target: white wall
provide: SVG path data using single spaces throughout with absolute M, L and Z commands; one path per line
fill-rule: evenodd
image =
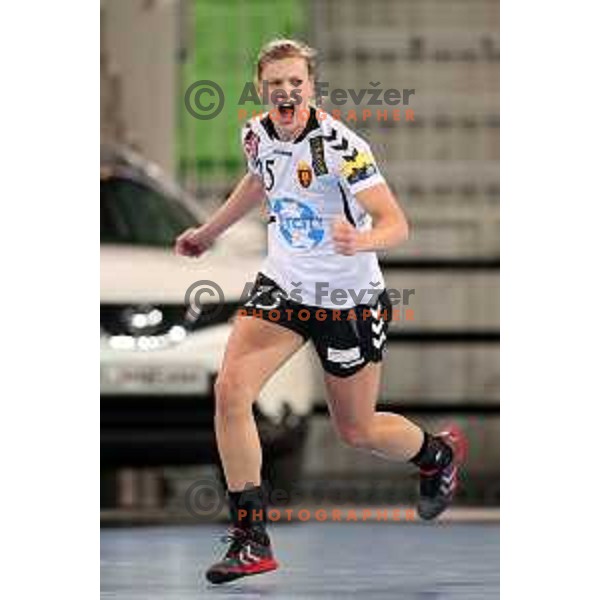
M 177 80 L 177 64 L 176 60 L 178 0 L 102 0 L 102 32 L 101 43 L 102 63 L 101 74 L 102 96 L 102 141 L 119 141 L 132 144 L 149 158 L 156 161 L 168 172 L 174 172 Z

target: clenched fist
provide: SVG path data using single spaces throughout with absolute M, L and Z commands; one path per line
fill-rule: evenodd
M 210 237 L 202 226 L 198 228 L 189 228 L 176 239 L 174 251 L 177 255 L 191 257 L 199 257 L 212 245 L 214 241 L 211 236 Z
M 354 255 L 358 250 L 359 233 L 353 225 L 352 225 L 346 220 L 340 217 L 333 224 L 331 230 L 335 251 L 343 255 L 350 256 Z

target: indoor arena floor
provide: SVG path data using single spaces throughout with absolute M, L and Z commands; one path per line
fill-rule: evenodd
M 499 528 L 497 523 L 480 524 L 440 523 L 436 524 L 334 523 L 311 522 L 271 526 L 271 531 L 280 570 L 215 587 L 205 581 L 201 571 L 217 557 L 225 546 L 219 540 L 224 533 L 223 527 L 208 525 L 101 529 L 101 597 L 128 600 L 184 600 L 202 597 L 249 599 L 260 598 L 286 599 L 341 598 L 345 597 L 418 600 L 482 600 L 499 598 Z

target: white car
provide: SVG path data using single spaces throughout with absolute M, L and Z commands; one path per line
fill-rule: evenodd
M 101 459 L 103 471 L 124 467 L 218 463 L 213 427 L 214 400 L 213 385 L 231 329 L 230 318 L 240 305 L 245 286 L 253 281 L 262 260 L 260 250 L 262 233 L 249 226 L 216 243 L 201 259 L 178 258 L 172 251 L 173 240 L 181 231 L 202 221 L 196 202 L 139 156 L 112 148 L 103 148 L 101 167 L 101 324 L 100 333 L 101 390 Z M 305 346 L 268 383 L 254 406 L 264 447 L 266 476 L 279 485 L 297 478 L 307 421 L 313 406 L 313 357 Z

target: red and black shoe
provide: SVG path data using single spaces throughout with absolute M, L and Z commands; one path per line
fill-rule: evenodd
M 467 447 L 466 438 L 458 428 L 452 427 L 448 431 L 442 432 L 434 436 L 434 440 L 440 445 L 440 454 L 443 463 L 439 466 L 427 469 L 420 467 L 420 495 L 417 505 L 417 512 L 422 519 L 430 520 L 440 515 L 452 502 L 458 483 L 458 468 L 465 460 Z M 447 454 L 447 459 L 444 458 L 445 450 Z M 448 447 L 452 452 L 447 452 Z
M 223 559 L 210 567 L 206 573 L 206 577 L 212 584 L 219 584 L 229 582 L 245 576 L 258 574 L 272 571 L 278 568 L 278 564 L 274 558 L 269 536 L 264 530 L 256 529 L 243 529 L 233 526 L 222 540 L 231 543 Z

